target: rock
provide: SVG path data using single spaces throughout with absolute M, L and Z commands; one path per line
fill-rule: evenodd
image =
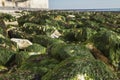
M 32 72 L 33 74 L 37 74 L 35 75 L 39 77 L 38 79 L 32 79 L 35 80 L 41 80 L 42 75 L 43 76 L 48 72 L 54 69 L 55 66 L 59 64 L 59 60 L 58 62 L 57 60 L 47 56 L 48 55 L 33 55 L 35 56 L 31 56 L 27 61 L 26 59 L 26 63 L 25 61 L 20 67 L 19 70 L 24 70 L 22 71 L 26 70 L 24 71 L 28 70 Z
M 19 49 L 23 49 L 33 44 L 31 43 L 33 42 L 28 41 L 30 40 L 24 39 L 12 38 L 11 37 L 11 41 L 16 42 Z
M 106 28 L 101 28 L 101 30 L 97 33 L 94 35 L 93 35 L 92 39 L 91 39 L 94 44 L 95 47 L 102 52 L 103 55 L 109 59 L 111 64 L 117 69 L 118 69 L 120 61 L 120 34 L 117 33 L 111 30 L 105 29 Z M 94 50 L 95 52 L 95 49 Z
M 53 70 L 48 72 L 48 73 L 43 76 L 41 80 L 117 80 L 117 76 L 106 66 L 108 65 L 106 65 L 102 62 L 98 60 L 93 59 L 93 60 L 86 59 L 83 57 L 81 57 L 81 58 L 77 56 L 78 57 L 72 57 L 67 59 L 63 61 L 57 65 L 55 66 Z
M 11 73 L 7 73 L 3 75 L 0 76 L 0 80 L 33 80 L 35 74 L 34 74 L 31 72 L 27 70 L 21 71 L 23 70 L 18 70 L 20 71 L 15 71 Z
M 13 57 L 15 54 L 15 52 L 11 50 L 0 47 L 0 65 L 4 65 L 2 66 L 6 65 L 5 66 L 9 65 L 12 61 L 11 61 Z
M 0 35 L 0 47 L 4 48 L 5 49 L 16 51 L 19 49 L 17 49 L 17 45 L 14 41 L 13 43 L 9 38 L 6 38 L 2 35 Z
M 34 44 L 32 45 L 31 45 L 24 50 L 30 53 L 29 54 L 29 55 L 33 55 L 44 54 L 46 52 L 46 48 L 38 44 Z
M 18 22 L 16 21 L 11 22 L 5 21 L 5 24 L 8 25 L 18 25 Z
M 110 60 L 106 57 L 105 57 L 101 51 L 95 47 L 92 43 L 88 43 L 86 46 L 91 52 L 95 58 L 102 61 L 108 65 L 112 70 L 114 70 L 113 67 L 114 66 L 110 64 Z
M 45 35 L 35 35 L 37 36 L 33 36 L 31 39 L 32 42 L 35 43 L 39 44 L 45 47 L 47 47 L 53 44 L 57 44 L 55 43 L 59 44 L 57 43 L 63 43 L 65 42 L 59 39 L 49 37 Z
M 2 32 L 4 36 L 7 36 L 7 25 L 6 27 L 5 23 L 3 19 L 0 19 L 0 30 L 2 29 L 3 31 Z M 0 32 L 1 32 L 2 31 L 0 31 Z
M 76 16 L 74 15 L 69 15 L 66 17 L 73 18 Z
M 94 59 L 94 58 L 90 51 L 83 45 L 70 44 L 58 43 L 56 44 L 54 44 L 50 46 L 51 47 L 47 49 L 49 50 L 47 50 L 49 55 L 56 59 L 60 61 L 64 60 L 70 57 L 78 56 L 83 57 L 87 59 Z
M 11 38 L 25 38 L 29 36 L 23 32 L 25 31 L 20 30 L 20 28 L 16 27 L 15 27 L 11 27 L 7 29 L 8 37 Z
M 51 34 L 51 38 L 59 38 L 61 35 L 61 33 L 57 30 L 56 30 Z

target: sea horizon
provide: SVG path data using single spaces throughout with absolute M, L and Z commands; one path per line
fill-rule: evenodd
M 35 8 L 21 7 L 0 7 L 0 10 L 4 10 L 2 11 L 7 10 L 24 10 L 33 11 L 46 10 L 54 10 L 67 11 L 120 11 L 120 8 L 90 8 L 86 9 L 88 8 L 82 9 L 83 8 L 77 9 L 79 8 L 75 9 L 51 9 L 47 8 L 49 9 L 39 8 Z

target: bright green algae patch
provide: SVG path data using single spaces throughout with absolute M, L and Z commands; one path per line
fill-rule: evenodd
M 76 57 L 72 57 L 70 58 L 69 58 L 60 63 L 58 66 L 53 69 L 54 70 L 50 72 L 46 74 L 46 75 L 42 77 L 42 80 L 78 80 L 82 79 L 87 80 L 115 80 L 117 79 L 113 73 L 103 62 L 96 60 L 90 60 L 83 57 L 84 58 Z
M 81 45 L 71 44 L 54 44 L 47 50 L 50 52 L 48 52 L 50 56 L 51 56 L 58 60 L 64 60 L 70 57 L 79 56 L 84 57 L 90 59 L 94 59 L 93 55 L 91 53 L 84 45 L 80 44 Z

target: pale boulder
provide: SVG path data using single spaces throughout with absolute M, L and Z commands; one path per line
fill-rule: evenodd
M 74 15 L 69 15 L 66 17 L 73 18 L 76 16 Z
M 51 34 L 51 38 L 59 38 L 61 35 L 61 33 L 57 30 L 56 30 Z
M 11 37 L 11 41 L 16 42 L 19 49 L 23 49 L 33 44 L 31 43 L 33 42 L 28 41 L 30 40 L 24 39 L 12 38 Z

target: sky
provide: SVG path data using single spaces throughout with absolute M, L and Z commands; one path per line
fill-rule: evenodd
M 95 8 L 97 9 L 100 8 L 98 9 L 103 8 L 120 8 L 120 0 L 49 0 L 49 8 L 52 9 L 94 9 Z

